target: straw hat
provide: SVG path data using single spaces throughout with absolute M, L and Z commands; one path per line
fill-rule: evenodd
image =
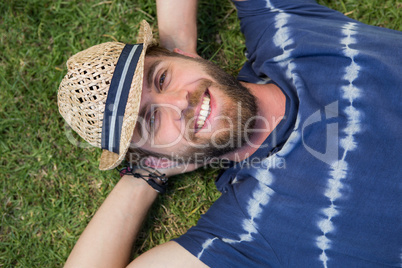
M 92 145 L 103 149 L 99 167 L 102 170 L 112 169 L 121 163 L 127 153 L 138 116 L 141 97 L 145 55 L 148 45 L 152 43 L 152 34 L 149 24 L 144 20 L 141 24 L 137 45 L 128 45 L 117 42 L 110 42 L 97 45 L 80 52 L 70 58 L 67 62 L 68 72 L 61 82 L 58 92 L 58 100 L 59 112 L 71 127 L 75 131 L 86 141 Z

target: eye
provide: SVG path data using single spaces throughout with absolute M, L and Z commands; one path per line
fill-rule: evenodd
M 163 86 L 166 76 L 166 72 L 167 71 L 163 72 L 159 79 L 159 89 L 162 90 L 163 90 Z

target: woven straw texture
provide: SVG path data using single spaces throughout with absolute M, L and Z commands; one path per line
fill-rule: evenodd
M 116 42 L 109 42 L 94 46 L 78 53 L 71 57 L 67 62 L 68 71 L 66 75 L 59 86 L 58 97 L 59 112 L 71 127 L 75 131 L 87 142 L 96 147 L 101 147 L 101 138 L 103 118 L 108 91 L 117 62 L 125 44 Z M 99 167 L 102 170 L 112 169 L 121 163 L 125 156 L 129 147 L 134 129 L 137 120 L 141 97 L 143 76 L 145 55 L 147 46 L 152 43 L 152 33 L 147 21 L 142 21 L 137 43 L 143 43 L 143 50 L 140 56 L 133 78 L 123 120 L 122 129 L 120 140 L 119 155 L 103 149 Z

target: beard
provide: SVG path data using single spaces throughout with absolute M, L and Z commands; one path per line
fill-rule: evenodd
M 255 98 L 250 91 L 232 76 L 228 74 L 214 64 L 204 59 L 191 59 L 201 64 L 214 81 L 204 79 L 196 93 L 189 100 L 191 106 L 195 107 L 208 87 L 211 86 L 217 89 L 228 98 L 222 105 L 223 109 L 219 120 L 219 129 L 212 133 L 211 137 L 208 138 L 196 137 L 194 128 L 188 126 L 193 125 L 195 118 L 193 109 L 189 112 L 184 114 L 186 125 L 186 132 L 184 138 L 189 142 L 190 146 L 180 152 L 180 154 L 172 154 L 169 158 L 178 162 L 194 163 L 199 162 L 201 157 L 203 162 L 208 162 L 210 159 L 220 157 L 244 146 L 250 138 L 249 136 L 255 124 L 255 119 L 257 112 L 257 107 Z

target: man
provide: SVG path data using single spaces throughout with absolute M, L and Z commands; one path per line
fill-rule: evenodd
M 234 161 L 215 183 L 222 195 L 192 229 L 180 238 L 154 248 L 133 261 L 130 265 L 186 267 L 208 266 L 221 267 L 258 267 L 283 266 L 300 267 L 400 266 L 402 245 L 401 228 L 401 168 L 401 142 L 397 139 L 401 132 L 401 53 L 402 35 L 398 32 L 365 25 L 309 1 L 289 1 L 257 1 L 235 2 L 246 42 L 248 60 L 239 75 L 241 86 L 215 71 L 209 72 L 210 67 L 196 59 L 194 41 L 195 3 L 158 3 L 158 16 L 162 42 L 166 46 L 182 56 L 177 57 L 151 50 L 146 58 L 142 51 L 138 63 L 144 58 L 144 73 L 135 71 L 134 78 L 143 77 L 141 97 L 133 82 L 122 79 L 121 85 L 129 84 L 129 95 L 134 91 L 138 94 L 127 97 L 128 108 L 117 128 L 122 129 L 120 141 L 102 137 L 113 155 L 101 158 L 101 167 L 114 167 L 126 154 L 126 146 L 134 144 L 133 152 L 142 154 L 147 165 L 173 173 L 190 161 L 190 169 L 198 167 L 195 155 L 201 154 L 209 159 L 217 156 Z M 98 266 L 117 267 L 127 265 L 133 241 L 147 210 L 157 194 L 145 181 L 126 176 L 121 179 L 83 233 L 68 260 L 67 266 Z M 78 103 L 92 110 L 98 110 L 92 98 L 87 104 L 88 93 Z M 167 38 L 179 25 L 186 25 L 183 37 Z M 248 92 L 244 98 L 251 104 L 238 108 L 239 100 L 237 90 Z M 134 99 L 141 102 L 130 119 L 125 118 Z M 106 111 L 102 122 L 109 122 L 108 105 L 109 100 L 99 105 Z M 86 114 L 85 122 L 94 127 L 93 114 Z M 231 144 L 233 128 L 237 131 L 239 143 Z M 169 14 L 169 18 L 180 18 L 185 22 L 167 21 L 163 14 Z M 84 74 L 77 80 L 79 85 L 85 84 Z M 77 59 L 70 64 L 84 68 Z M 155 178 L 154 182 L 163 186 L 164 180 Z M 223 146 L 215 150 L 220 145 L 231 145 L 230 152 Z M 136 121 L 136 127 L 123 132 Z M 123 48 L 106 49 L 112 53 Z M 241 118 L 240 113 L 247 113 L 246 118 Z M 112 116 L 110 122 L 120 121 Z M 115 134 L 106 126 L 107 133 Z

